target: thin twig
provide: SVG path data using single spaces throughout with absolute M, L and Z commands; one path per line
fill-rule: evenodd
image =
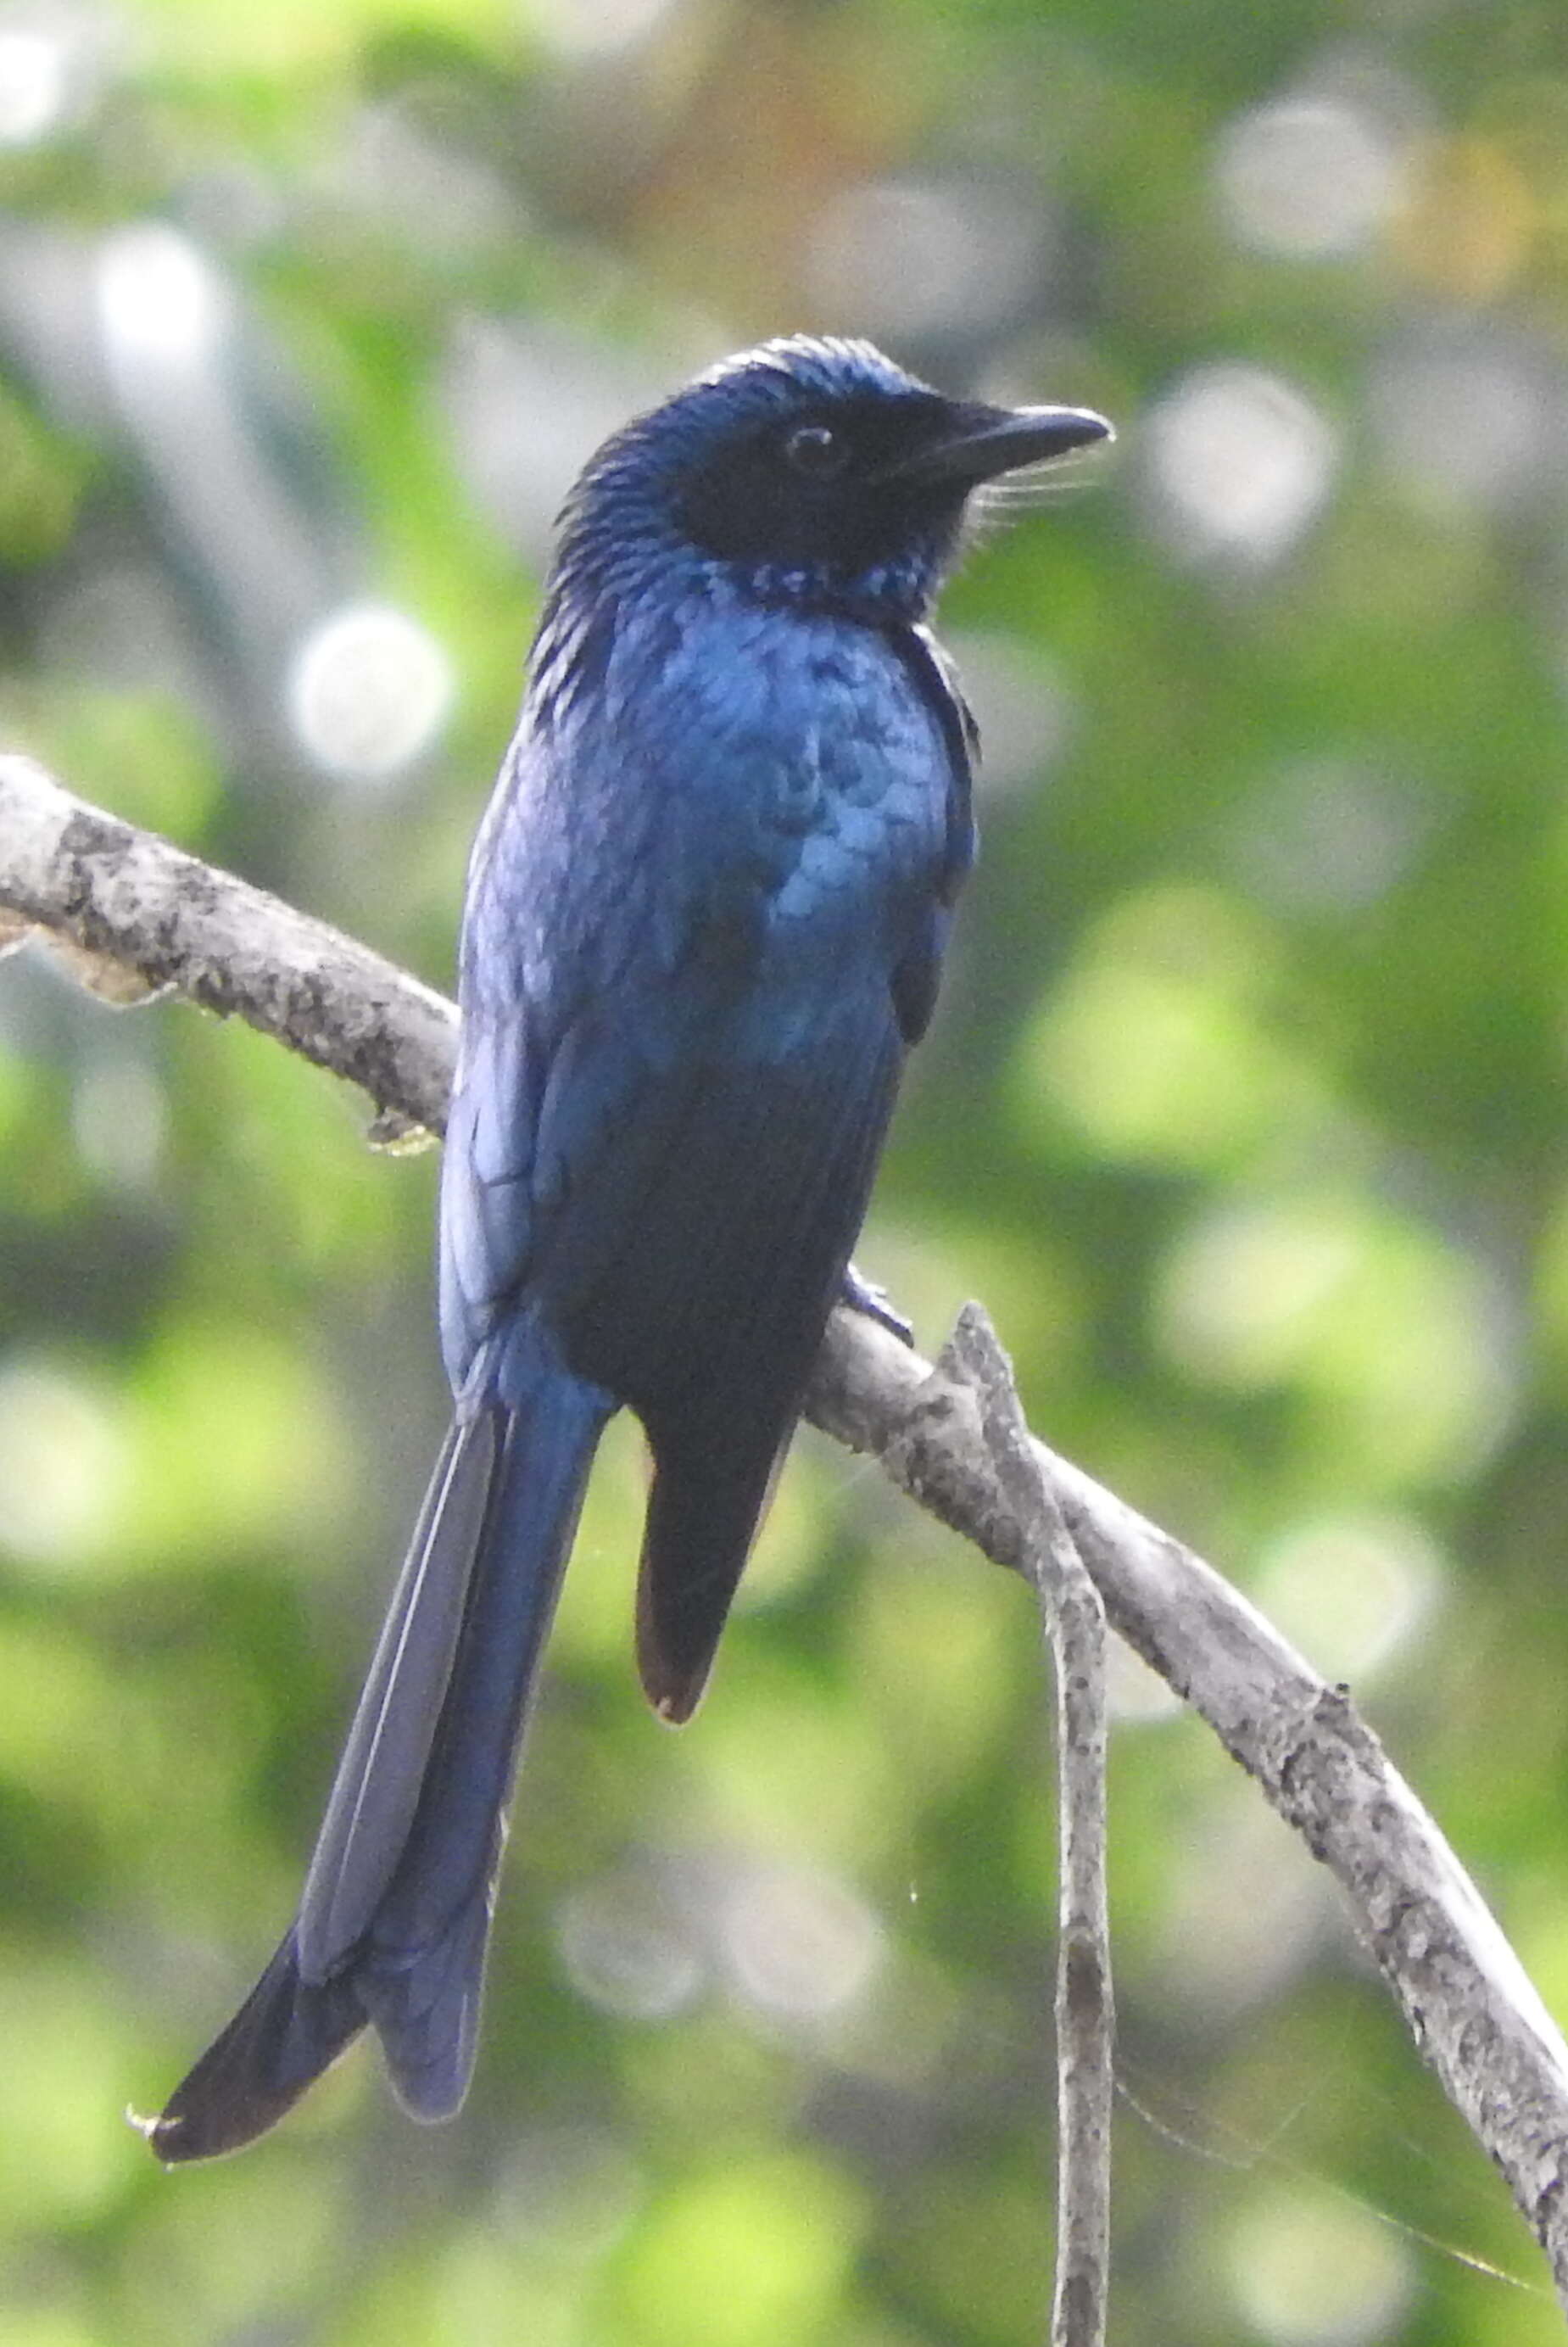
M 1109 2279 L 1114 2023 L 1107 1891 L 1107 1752 L 1106 1625 L 1104 1611 L 1032 1444 L 1009 1361 L 982 1306 L 965 1306 L 938 1368 L 970 1387 L 979 1398 L 982 1434 L 999 1487 L 1022 1529 L 1025 1569 L 1037 1592 L 1056 1677 L 1060 1873 L 1056 2021 L 1058 2086 L 1058 2226 L 1050 2347 L 1104 2347 Z
M 1453 1852 L 1358 1714 L 1346 1690 L 1327 1686 L 1246 1601 L 1192 1552 L 1039 1443 L 1041 1467 L 1113 1625 L 1205 1720 L 1316 1856 L 1329 1865 L 1426 2060 L 1507 2181 L 1522 2215 L 1548 2253 L 1560 2297 L 1568 2306 L 1568 2048 Z M 333 930 L 65 794 L 26 760 L 0 758 L 0 909 L 218 1011 L 234 1013 L 365 1088 L 380 1109 L 438 1131 L 453 1060 L 456 1013 L 437 995 Z M 1023 1536 L 990 1468 L 974 1398 L 866 1315 L 834 1313 L 814 1375 L 807 1413 L 849 1448 L 876 1456 L 900 1487 L 1001 1565 L 1023 1569 Z

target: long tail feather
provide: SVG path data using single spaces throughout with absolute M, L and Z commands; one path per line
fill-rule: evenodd
M 655 1441 L 653 1476 L 638 1583 L 637 1650 L 640 1674 L 649 1700 L 665 1721 L 677 1726 L 691 1718 L 702 1696 L 730 1604 L 776 1478 L 783 1452 L 765 1429 L 762 1445 L 729 1472 L 717 1472 L 701 1448 Z
M 505 1363 L 496 1395 L 461 1412 L 439 1457 L 330 1798 L 296 1920 L 245 2004 L 188 2075 L 149 2132 L 155 2153 L 172 2163 L 237 2149 L 272 2125 L 368 2023 L 376 2026 L 398 2096 L 416 2117 L 444 2118 L 459 2106 L 471 2073 L 491 1905 L 521 1733 L 594 1450 L 610 1407 L 603 1394 L 550 1365 Z

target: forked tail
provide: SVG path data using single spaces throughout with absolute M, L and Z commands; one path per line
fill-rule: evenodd
M 522 1730 L 592 1458 L 610 1405 L 602 1392 L 523 1352 L 516 1335 L 485 1398 L 461 1409 L 440 1454 L 343 1753 L 294 1922 L 246 2003 L 185 2078 L 148 2133 L 157 2156 L 173 2163 L 235 2150 L 272 2126 L 368 2023 L 376 2026 L 398 2096 L 415 2117 L 438 2120 L 457 2109 L 471 2075 L 493 1891 Z

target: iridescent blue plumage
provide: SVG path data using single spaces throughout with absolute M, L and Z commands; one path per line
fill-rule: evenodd
M 696 1703 L 860 1225 L 905 1055 L 929 1020 L 951 906 L 972 857 L 968 721 L 924 620 L 981 481 L 1103 436 L 1100 419 L 1066 410 L 1005 411 L 942 398 L 865 344 L 793 340 L 730 361 L 606 443 L 568 499 L 520 723 L 473 853 L 461 952 L 462 1039 L 441 1187 L 441 1329 L 457 1409 L 336 1779 L 296 1921 L 248 2004 L 182 2085 L 152 2135 L 161 2157 L 186 2159 L 233 2147 L 270 2126 L 361 2027 L 374 2023 L 402 2099 L 423 2117 L 454 2110 L 469 2076 L 492 1893 L 520 1732 L 595 1445 L 611 1411 L 630 1406 L 646 1429 L 654 1467 L 640 1576 L 637 1648 L 645 1687 L 665 1717 L 685 1719 Z

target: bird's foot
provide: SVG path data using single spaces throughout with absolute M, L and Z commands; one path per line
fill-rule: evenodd
M 851 1263 L 846 1266 L 843 1280 L 840 1300 L 846 1308 L 864 1314 L 887 1329 L 907 1346 L 912 1347 L 914 1342 L 912 1324 L 897 1312 L 884 1289 L 869 1281 Z

